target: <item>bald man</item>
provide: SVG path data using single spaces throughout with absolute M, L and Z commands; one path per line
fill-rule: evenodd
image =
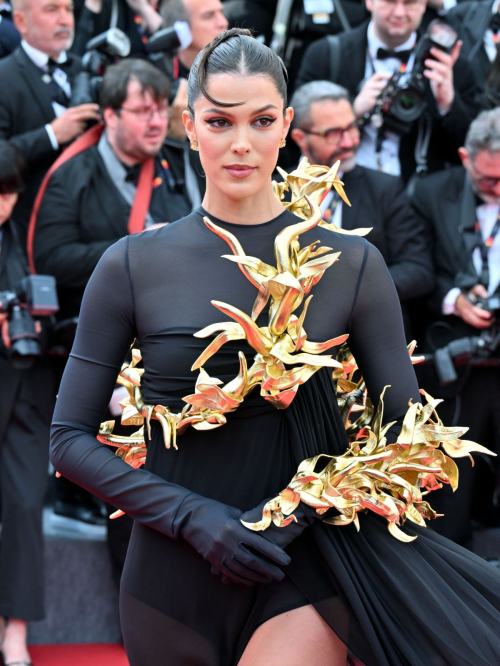
M 74 29 L 72 0 L 13 0 L 13 20 L 22 38 L 20 46 L 11 54 L 0 62 L 0 137 L 11 141 L 21 149 L 28 166 L 26 193 L 15 209 L 13 215 L 20 237 L 24 242 L 31 211 L 37 191 L 45 173 L 60 153 L 61 148 L 69 143 L 85 129 L 87 121 L 99 119 L 99 107 L 93 104 L 69 108 L 72 81 L 81 68 L 79 59 L 66 53 L 72 42 Z

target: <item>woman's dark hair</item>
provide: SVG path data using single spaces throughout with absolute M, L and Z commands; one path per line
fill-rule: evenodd
M 199 96 L 203 95 L 211 102 L 222 107 L 230 107 L 240 105 L 245 102 L 224 103 L 216 100 L 207 93 L 206 87 L 207 81 L 211 75 L 225 73 L 244 75 L 263 75 L 269 77 L 275 85 L 278 92 L 282 98 L 285 108 L 287 104 L 287 71 L 280 57 L 272 50 L 254 38 L 248 29 L 233 28 L 222 33 L 205 47 L 197 56 L 191 69 L 188 81 L 188 106 L 191 116 L 194 117 L 194 103 Z
M 102 110 L 108 108 L 119 109 L 127 99 L 128 91 L 128 86 L 131 80 L 138 80 L 142 93 L 149 91 L 156 102 L 169 100 L 170 84 L 166 75 L 153 65 L 145 60 L 141 59 L 130 59 L 121 61 L 107 68 L 100 88 L 99 99 Z
M 21 193 L 24 189 L 23 171 L 25 170 L 25 160 L 19 148 L 3 138 L 0 142 L 0 194 L 6 194 Z

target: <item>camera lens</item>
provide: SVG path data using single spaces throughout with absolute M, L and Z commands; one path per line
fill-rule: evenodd
M 393 98 L 390 109 L 392 114 L 399 120 L 405 122 L 412 122 L 420 117 L 425 107 L 425 102 L 420 92 L 421 91 L 409 87 L 400 89 Z

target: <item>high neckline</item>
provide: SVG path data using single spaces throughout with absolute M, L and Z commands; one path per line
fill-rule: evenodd
M 258 227 L 260 228 L 269 226 L 282 220 L 289 212 L 285 209 L 277 216 L 265 222 L 256 224 L 242 224 L 230 222 L 225 221 L 218 218 L 211 214 L 202 207 L 204 206 L 200 206 L 195 212 L 202 218 L 205 216 L 209 217 L 211 221 L 217 224 L 221 224 L 236 228 L 253 228 Z

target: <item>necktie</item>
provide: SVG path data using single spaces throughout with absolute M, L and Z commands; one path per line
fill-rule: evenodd
M 43 80 L 46 84 L 50 92 L 52 101 L 67 108 L 69 104 L 69 99 L 65 92 L 53 77 L 55 69 L 64 69 L 68 64 L 68 60 L 64 63 L 57 63 L 51 59 L 49 59 L 47 65 L 48 77 L 46 73 L 43 78 Z
M 125 181 L 127 182 L 131 182 L 135 185 L 137 185 L 142 167 L 142 163 L 138 163 L 130 166 L 122 163 L 124 167 L 126 172 Z
M 410 57 L 413 50 L 412 49 L 396 51 L 388 50 L 384 48 L 380 47 L 377 52 L 376 59 L 383 60 L 391 58 L 395 58 L 399 60 L 404 63 L 407 63 Z
M 500 15 L 497 11 L 496 13 L 492 15 L 489 25 L 489 28 L 495 33 L 496 33 L 500 32 Z

